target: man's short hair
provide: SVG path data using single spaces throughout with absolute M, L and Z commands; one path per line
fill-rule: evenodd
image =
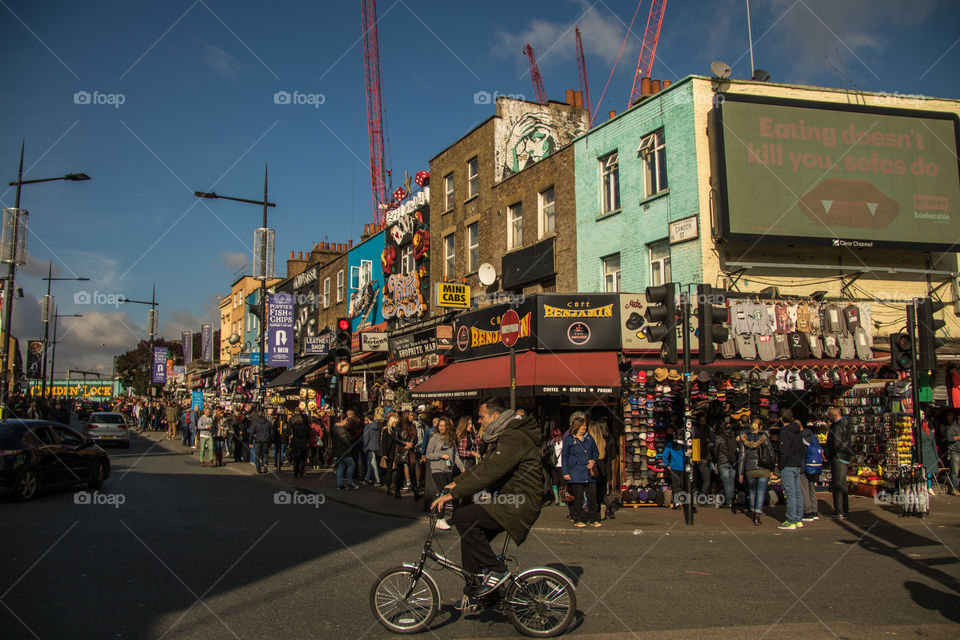
M 781 420 L 785 423 L 789 423 L 794 421 L 794 415 L 792 409 L 788 408 L 784 408 L 780 410 Z
M 491 414 L 501 414 L 505 409 L 505 404 L 501 398 L 496 396 L 489 398 L 481 404 L 487 407 L 487 412 Z

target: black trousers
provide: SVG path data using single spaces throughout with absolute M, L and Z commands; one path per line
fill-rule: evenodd
M 849 510 L 849 500 L 847 478 L 847 470 L 849 463 L 834 459 L 831 464 L 831 479 L 834 511 L 838 514 L 847 515 Z
M 470 504 L 455 508 L 453 515 L 453 523 L 461 537 L 461 564 L 467 576 L 466 584 L 463 591 L 465 595 L 472 596 L 476 586 L 474 577 L 482 570 L 506 571 L 505 563 L 497 557 L 489 543 L 498 535 L 504 531 L 503 527 L 493 519 L 481 505 Z
M 567 483 L 573 495 L 573 500 L 570 505 L 570 513 L 574 522 L 582 522 L 587 523 L 599 520 L 599 508 L 596 490 L 596 482 L 590 483 Z M 588 504 L 584 509 L 584 500 L 585 496 Z

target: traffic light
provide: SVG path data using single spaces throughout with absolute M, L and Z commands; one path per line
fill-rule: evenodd
M 895 371 L 911 371 L 914 354 L 914 346 L 910 335 L 906 332 L 898 332 L 900 333 L 890 335 L 891 368 Z
M 714 306 L 715 303 L 724 303 L 726 299 L 726 291 L 722 289 L 714 289 L 711 285 L 703 284 L 697 286 L 697 313 L 699 320 L 699 325 L 697 332 L 699 351 L 698 362 L 702 365 L 712 363 L 716 358 L 715 344 L 725 343 L 729 336 L 729 330 L 721 325 L 727 318 L 727 309 L 723 306 Z
M 661 351 L 661 360 L 666 364 L 674 364 L 678 363 L 677 348 L 677 335 L 676 328 L 677 324 L 674 283 L 670 282 L 663 285 L 647 287 L 645 291 L 646 300 L 648 304 L 644 316 L 649 323 L 659 323 L 655 326 L 647 325 L 642 331 L 650 342 L 662 342 Z
M 917 346 L 918 358 L 918 366 L 920 370 L 927 371 L 936 369 L 936 349 L 942 346 L 946 343 L 945 339 L 936 337 L 936 332 L 945 326 L 945 321 L 937 319 L 933 316 L 945 307 L 944 303 L 928 298 L 924 298 L 919 301 L 917 308 L 917 328 L 918 342 Z
M 352 346 L 352 323 L 350 318 L 342 317 L 337 319 L 333 342 L 331 352 L 333 356 L 335 369 L 338 374 L 345 374 L 349 372 Z

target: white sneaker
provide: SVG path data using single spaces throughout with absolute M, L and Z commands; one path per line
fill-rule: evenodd
M 450 524 L 444 519 L 438 519 L 436 525 L 436 529 L 443 530 L 450 530 L 451 528 Z

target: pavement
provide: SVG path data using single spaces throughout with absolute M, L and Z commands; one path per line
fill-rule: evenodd
M 29 503 L 0 501 L 0 638 L 111 638 L 212 640 L 225 639 L 389 638 L 368 610 L 369 591 L 379 572 L 419 557 L 426 531 L 421 510 L 410 497 L 395 501 L 372 488 L 337 492 L 331 474 L 316 472 L 294 483 L 288 466 L 278 475 L 256 475 L 251 465 L 230 463 L 220 468 L 201 468 L 196 454 L 154 433 L 133 435 L 130 449 L 108 449 L 113 470 L 97 500 L 77 500 L 83 489 L 50 490 Z M 563 507 L 547 507 L 525 544 L 508 552 L 521 568 L 549 565 L 567 573 L 577 584 L 578 619 L 569 637 L 614 640 L 629 638 L 873 638 L 897 635 L 918 638 L 956 638 L 960 614 L 960 526 L 947 498 L 938 498 L 929 519 L 901 518 L 875 508 L 871 499 L 856 499 L 849 522 L 821 521 L 794 532 L 750 525 L 746 518 L 701 507 L 693 526 L 685 526 L 678 512 L 657 508 L 625 509 L 599 529 L 575 529 L 567 523 Z M 442 611 L 423 637 L 459 640 L 518 636 L 502 613 L 490 610 L 463 618 L 450 607 L 463 585 L 451 574 L 430 568 L 441 588 Z M 451 559 L 459 558 L 458 535 L 453 531 L 439 533 L 434 543 Z
M 748 515 L 731 513 L 729 508 L 715 507 L 712 498 L 696 508 L 693 525 L 686 525 L 682 511 L 651 505 L 623 508 L 616 511 L 613 519 L 604 520 L 603 532 L 636 535 L 638 530 L 661 532 L 678 525 L 679 531 L 726 534 L 731 530 L 739 534 L 783 533 L 775 528 L 786 517 L 784 504 L 766 508 L 761 527 L 754 526 Z M 384 488 L 362 485 L 356 490 L 337 490 L 334 469 L 309 470 L 302 478 L 293 478 L 291 464 L 284 464 L 278 474 L 271 463 L 269 473 L 258 474 L 251 463 L 235 463 L 231 461 L 226 467 L 233 472 L 250 475 L 280 489 L 324 496 L 324 499 L 376 515 L 412 520 L 426 521 L 428 517 L 424 511 L 421 502 L 415 502 L 410 492 L 404 492 L 401 500 L 386 494 Z M 900 506 L 862 496 L 850 495 L 850 521 L 863 528 L 874 526 L 920 527 L 931 526 L 960 526 L 960 497 L 943 494 L 932 497 L 930 514 L 924 517 L 903 516 Z M 543 508 L 534 530 L 545 532 L 565 531 L 575 529 L 567 517 L 568 509 L 563 506 L 548 505 Z M 175 452 L 190 453 L 190 449 L 179 442 L 162 439 L 158 434 L 150 434 L 162 447 Z M 831 493 L 823 492 L 818 494 L 820 513 L 825 516 L 833 512 Z M 805 523 L 805 527 L 843 528 L 845 524 L 821 518 L 817 522 Z

